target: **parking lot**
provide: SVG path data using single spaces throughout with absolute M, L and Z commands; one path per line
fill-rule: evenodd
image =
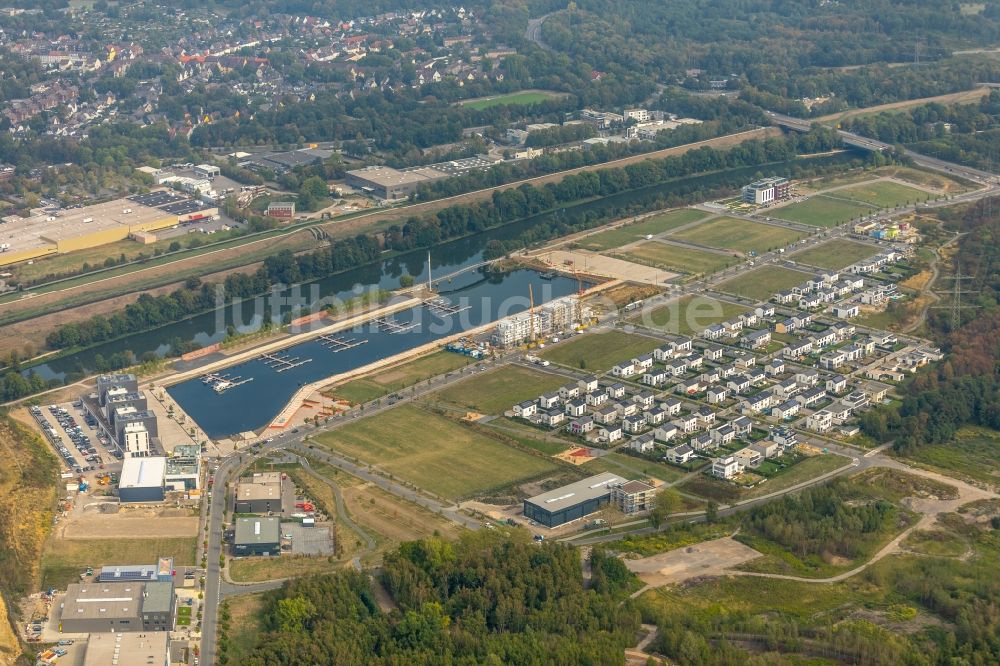
M 116 455 L 121 455 L 103 434 L 98 434 L 95 421 L 75 405 L 50 405 L 46 407 L 33 406 L 30 411 L 46 436 L 68 468 L 78 474 L 103 468 L 107 464 L 115 462 Z
M 334 551 L 332 536 L 328 525 L 318 525 L 314 527 L 304 527 L 298 523 L 281 523 L 282 538 L 291 541 L 291 553 L 298 555 L 332 555 Z

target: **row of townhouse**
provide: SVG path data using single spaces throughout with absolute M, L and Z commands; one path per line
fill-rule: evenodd
M 820 331 L 803 334 L 797 339 L 787 344 L 782 350 L 782 355 L 785 359 L 792 360 L 799 359 L 807 355 L 818 352 L 826 348 L 844 341 L 855 335 L 857 327 L 847 322 L 836 322 L 830 326 Z
M 822 368 L 830 370 L 834 370 L 841 367 L 846 364 L 859 361 L 875 353 L 876 343 L 871 337 L 865 339 L 853 342 L 840 348 L 823 353 L 820 357 L 819 362 Z
M 706 340 L 734 339 L 740 337 L 743 329 L 757 326 L 766 318 L 773 317 L 775 312 L 773 305 L 765 303 L 757 306 L 752 310 L 740 314 L 726 321 L 710 325 L 701 330 L 700 337 Z
M 717 478 L 728 480 L 734 478 L 748 469 L 756 469 L 766 459 L 778 457 L 796 445 L 798 440 L 793 436 L 776 437 L 774 432 L 770 438 L 747 446 L 729 455 L 713 458 L 710 473 Z
M 854 274 L 860 275 L 876 273 L 889 264 L 894 263 L 903 259 L 905 255 L 902 251 L 895 249 L 888 249 L 875 256 L 863 260 L 845 269 Z
M 696 456 L 714 453 L 719 447 L 731 445 L 735 440 L 748 438 L 752 429 L 752 421 L 743 415 L 729 422 L 722 423 L 704 432 L 692 436 L 685 442 L 667 449 L 664 458 L 669 462 L 680 465 L 687 463 Z M 654 438 L 659 441 L 672 441 L 672 436 L 668 439 L 663 437 L 659 429 L 654 434 Z

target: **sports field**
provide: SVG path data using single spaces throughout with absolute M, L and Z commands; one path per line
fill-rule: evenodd
M 745 307 L 724 301 L 698 295 L 688 295 L 678 300 L 637 316 L 631 320 L 653 328 L 660 329 L 669 334 L 692 335 L 699 333 L 707 326 L 727 320 L 747 311 Z
M 730 217 L 721 217 L 672 234 L 672 238 L 684 240 L 701 245 L 719 248 L 736 250 L 744 253 L 751 252 L 761 253 L 785 246 L 802 238 L 805 234 L 786 228 Z
M 789 258 L 797 262 L 824 269 L 838 270 L 858 262 L 877 253 L 879 249 L 872 246 L 845 239 L 833 239 L 790 255 Z
M 710 273 L 736 262 L 737 258 L 722 254 L 682 247 L 653 241 L 649 241 L 641 244 L 627 251 L 616 255 L 624 259 L 666 270 L 691 274 L 699 274 Z
M 812 276 L 809 274 L 777 266 L 764 266 L 752 270 L 737 277 L 723 282 L 714 288 L 719 291 L 755 300 L 767 300 L 776 292 L 788 289 L 804 282 Z
M 443 402 L 483 414 L 501 414 L 518 402 L 535 398 L 544 393 L 554 390 L 569 382 L 565 377 L 554 374 L 514 365 L 507 365 L 501 368 L 473 375 L 428 397 L 429 402 Z
M 480 110 L 502 105 L 530 105 L 545 101 L 557 97 L 557 95 L 540 91 L 524 91 L 498 96 L 468 100 L 459 104 L 473 109 Z
M 555 363 L 596 373 L 605 372 L 617 363 L 628 360 L 638 355 L 650 352 L 663 343 L 653 338 L 613 330 L 606 332 L 581 335 L 569 341 L 558 344 L 544 351 L 540 357 Z
M 510 447 L 457 422 L 411 405 L 405 405 L 359 421 L 337 430 L 315 436 L 313 440 L 326 448 L 354 457 L 421 488 L 446 498 L 458 499 L 541 475 L 557 469 L 556 465 L 543 457 L 531 455 Z
M 474 359 L 460 354 L 444 351 L 440 351 L 397 366 L 382 370 L 371 376 L 352 380 L 324 392 L 328 396 L 354 403 L 363 403 L 402 389 L 434 376 L 453 371 L 472 363 Z
M 883 208 L 891 208 L 902 205 L 925 201 L 932 197 L 928 193 L 914 188 L 890 181 L 878 181 L 871 183 L 863 184 L 835 191 L 832 195 L 867 203 Z
M 833 227 L 861 216 L 874 212 L 871 206 L 833 198 L 818 194 L 803 202 L 798 202 L 772 210 L 769 216 L 819 227 Z
M 706 212 L 690 209 L 678 209 L 655 215 L 638 222 L 588 236 L 580 240 L 580 246 L 584 248 L 599 251 L 616 248 L 631 242 L 643 239 L 646 235 L 657 235 L 697 221 L 708 216 Z

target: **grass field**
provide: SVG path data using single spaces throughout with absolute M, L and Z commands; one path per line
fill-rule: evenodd
M 737 258 L 723 254 L 688 248 L 652 241 L 641 244 L 627 251 L 616 255 L 624 259 L 666 270 L 697 275 L 712 272 L 737 262 Z
M 530 105 L 545 101 L 557 97 L 554 94 L 541 91 L 523 91 L 499 96 L 468 100 L 460 103 L 460 105 L 477 110 L 481 110 L 502 105 Z
M 579 243 L 581 247 L 597 251 L 612 249 L 643 238 L 647 235 L 657 235 L 704 218 L 708 216 L 706 212 L 690 209 L 678 209 L 655 215 L 636 223 L 597 233 L 583 238 Z
M 879 181 L 874 183 L 861 184 L 836 191 L 833 195 L 835 196 L 859 201 L 883 208 L 891 208 L 909 203 L 921 202 L 931 197 L 929 194 L 923 191 L 897 183 L 889 181 Z
M 410 483 L 443 497 L 457 499 L 539 476 L 557 469 L 555 463 L 514 449 L 451 420 L 410 405 L 393 408 L 373 418 L 366 418 L 338 430 L 316 436 L 314 441 L 325 447 L 361 460 Z
M 715 289 L 722 292 L 728 293 L 755 300 L 766 300 L 779 291 L 785 290 L 802 283 L 811 277 L 809 274 L 777 266 L 764 266 L 754 269 L 744 274 L 718 284 Z
M 282 578 L 302 576 L 317 573 L 331 573 L 344 566 L 340 563 L 331 562 L 332 558 L 324 556 L 318 557 L 283 555 L 282 556 L 265 558 L 255 557 L 245 558 L 231 561 L 229 570 L 231 579 L 237 582 L 255 582 Z
M 69 583 L 79 580 L 79 575 L 88 567 L 98 567 L 116 564 L 155 563 L 160 556 L 173 557 L 177 566 L 195 565 L 196 537 L 174 538 L 110 539 L 66 539 L 51 537 L 43 552 L 41 565 L 42 573 L 42 590 L 51 587 L 62 589 Z
M 789 259 L 815 267 L 832 270 L 839 270 L 858 262 L 877 253 L 879 249 L 868 245 L 841 238 L 837 238 L 789 255 Z
M 805 234 L 786 228 L 729 217 L 722 217 L 673 233 L 671 237 L 706 246 L 739 251 L 744 253 L 751 252 L 762 253 L 776 248 L 785 246 L 802 238 Z
M 496 428 L 505 437 L 511 438 L 521 445 L 548 455 L 555 455 L 571 447 L 577 444 L 570 441 L 553 441 L 541 438 L 544 434 L 534 427 L 526 425 L 523 422 L 501 416 L 485 425 L 489 428 Z
M 711 324 L 722 322 L 747 311 L 745 307 L 731 303 L 703 296 L 687 295 L 678 300 L 637 316 L 633 321 L 668 333 L 680 335 L 695 335 Z
M 265 592 L 230 596 L 221 604 L 230 617 L 225 634 L 227 641 L 227 663 L 242 664 L 247 662 L 249 655 L 258 642 L 261 633 L 263 629 L 264 617 Z
M 652 477 L 668 482 L 674 482 L 682 476 L 681 471 L 663 464 L 650 461 L 627 455 L 613 452 L 585 464 L 584 468 L 588 474 L 597 474 L 603 472 L 610 472 L 628 479 L 644 479 Z
M 501 414 L 517 403 L 551 391 L 567 383 L 567 379 L 561 376 L 514 365 L 508 365 L 499 369 L 473 375 L 430 396 L 429 401 L 447 403 L 483 414 Z
M 580 335 L 575 338 L 546 349 L 540 357 L 555 363 L 596 373 L 605 372 L 616 364 L 641 354 L 650 352 L 661 344 L 657 339 L 613 330 L 606 332 Z
M 743 496 L 747 498 L 756 497 L 788 488 L 802 482 L 843 467 L 850 462 L 847 458 L 834 454 L 824 454 L 805 458 L 780 473 L 764 482 L 746 491 Z
M 967 427 L 959 430 L 956 436 L 951 442 L 944 444 L 925 444 L 908 453 L 906 457 L 922 465 L 957 477 L 991 484 L 996 483 L 997 477 L 996 473 L 1000 468 L 1000 433 L 984 428 Z
M 832 227 L 873 212 L 873 208 L 866 205 L 827 197 L 820 194 L 802 202 L 798 202 L 772 210 L 769 216 L 819 227 Z
M 453 371 L 472 363 L 474 359 L 460 354 L 444 351 L 440 351 L 394 367 L 382 370 L 371 376 L 352 380 L 325 392 L 327 395 L 355 403 L 363 403 L 402 389 L 434 376 Z
M 192 608 L 189 606 L 178 606 L 176 616 L 176 626 L 190 626 L 192 617 Z

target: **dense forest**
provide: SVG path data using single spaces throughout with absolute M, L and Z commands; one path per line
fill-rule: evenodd
M 627 597 L 632 577 L 621 561 L 596 551 L 591 560 L 594 573 L 589 589 L 584 585 L 579 552 L 561 544 L 538 544 L 506 538 L 484 530 L 451 544 L 434 538 L 406 543 L 384 558 L 380 580 L 398 607 L 388 612 L 380 609 L 368 575 L 349 571 L 328 576 L 292 580 L 268 600 L 264 613 L 264 631 L 245 664 L 252 666 L 423 664 L 545 664 L 574 666 L 622 663 L 624 649 L 634 643 L 640 617 Z M 220 642 L 220 664 L 228 664 L 226 640 Z
M 927 323 L 948 354 L 942 363 L 919 373 L 908 381 L 900 393 L 904 396 L 900 406 L 882 406 L 868 412 L 861 419 L 865 431 L 880 442 L 893 441 L 896 450 L 907 451 L 925 444 L 948 443 L 962 425 L 975 424 L 1000 429 L 1000 350 L 997 333 L 1000 328 L 1000 247 L 996 240 L 1000 235 L 1000 200 L 983 200 L 969 207 L 958 217 L 945 223 L 947 227 L 965 234 L 959 240 L 954 262 L 961 265 L 964 275 L 975 276 L 974 286 L 964 285 L 970 292 L 976 292 L 978 310 L 962 310 L 962 325 L 954 330 L 947 310 L 934 311 Z

